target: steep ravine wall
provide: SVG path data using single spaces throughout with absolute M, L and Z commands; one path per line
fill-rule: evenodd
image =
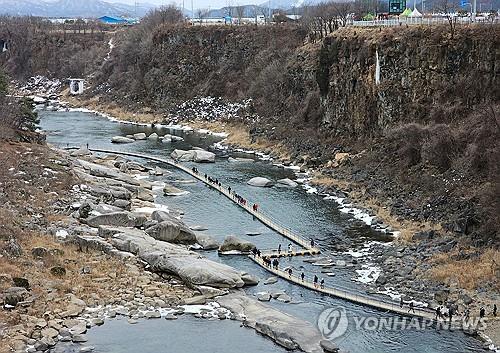
M 500 28 L 492 26 L 461 28 L 452 40 L 447 27 L 401 28 L 383 29 L 344 29 L 325 39 L 320 50 L 317 71 L 317 81 L 321 94 L 321 102 L 324 112 L 322 119 L 324 127 L 330 129 L 333 134 L 346 136 L 375 135 L 396 124 L 412 122 L 427 123 L 433 121 L 437 123 L 446 123 L 464 118 L 476 105 L 500 100 Z M 380 83 L 375 83 L 376 60 L 377 52 L 380 66 Z

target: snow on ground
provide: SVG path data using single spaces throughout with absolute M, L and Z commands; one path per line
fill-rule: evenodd
M 209 97 L 197 97 L 179 104 L 176 108 L 173 113 L 169 114 L 169 119 L 172 121 L 183 121 L 193 119 L 208 121 L 215 121 L 225 119 L 243 118 L 247 115 L 243 113 L 252 105 L 252 100 L 250 99 L 239 102 L 229 102 L 220 97 Z

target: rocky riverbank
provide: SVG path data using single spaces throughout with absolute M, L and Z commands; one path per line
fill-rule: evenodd
M 280 144 L 272 144 L 260 137 L 254 138 L 244 125 L 236 124 L 225 121 L 215 123 L 203 119 L 185 122 L 194 128 L 228 134 L 224 147 L 226 153 L 235 150 L 245 149 L 255 151 L 260 151 L 262 156 L 270 156 L 285 166 L 296 165 L 300 172 L 308 171 L 316 190 L 309 190 L 341 202 L 342 208 L 356 217 L 350 210 L 357 210 L 363 214 L 363 220 L 370 219 L 369 225 L 399 235 L 394 245 L 388 247 L 381 244 L 369 244 L 369 249 L 360 256 L 356 254 L 351 260 L 342 253 L 348 251 L 350 247 L 341 241 L 338 245 L 342 260 L 350 264 L 352 259 L 353 279 L 365 283 L 367 292 L 385 294 L 398 301 L 401 296 L 406 303 L 412 301 L 433 307 L 440 305 L 447 308 L 451 307 L 462 314 L 467 307 L 473 316 L 477 316 L 481 307 L 486 308 L 490 321 L 484 332 L 496 342 L 499 323 L 491 314 L 493 304 L 498 302 L 498 281 L 487 274 L 495 269 L 495 262 L 498 257 L 498 252 L 493 252 L 483 256 L 479 253 L 464 252 L 456 250 L 457 242 L 453 234 L 447 233 L 437 224 L 419 221 L 393 212 L 381 195 L 376 197 L 352 175 L 351 180 L 346 173 L 340 181 L 324 173 L 325 165 L 318 165 L 313 158 L 292 158 L 292 151 Z M 334 168 L 338 171 L 352 169 L 352 163 L 358 159 L 349 153 L 338 153 L 334 161 L 325 168 Z M 448 272 L 437 281 L 436 277 L 443 267 L 452 272 L 460 268 L 467 268 L 467 276 L 450 277 Z M 152 121 L 148 117 L 129 115 L 122 111 L 119 118 L 127 120 L 143 122 Z M 481 271 L 474 272 L 468 269 L 475 261 L 482 261 Z M 481 290 L 476 290 L 481 281 Z M 443 254 L 448 254 L 449 258 L 443 258 Z M 466 278 L 468 283 L 459 280 Z M 492 341 L 486 340 L 488 346 Z
M 201 317 L 222 319 L 239 317 L 230 304 L 210 304 L 214 297 L 228 294 L 230 290 L 258 283 L 258 279 L 251 275 L 212 261 L 188 248 L 195 243 L 205 244 L 208 239 L 198 239 L 197 234 L 180 220 L 179 214 L 154 203 L 154 192 L 163 188 L 144 180 L 149 174 L 169 173 L 157 167 L 150 167 L 115 156 L 98 157 L 83 149 L 71 152 L 52 151 L 43 146 L 3 143 L 1 156 L 10 167 L 2 178 L 5 187 L 8 210 L 2 210 L 3 224 L 11 230 L 19 225 L 20 236 L 12 235 L 3 243 L 1 284 L 0 291 L 4 309 L 0 311 L 2 351 L 43 352 L 57 347 L 57 351 L 91 351 L 91 347 L 85 347 L 87 330 L 119 315 L 126 316 L 132 325 L 140 319 L 175 318 L 190 309 L 184 305 L 209 303 L 208 307 L 196 313 Z M 291 330 L 284 341 L 282 328 L 291 318 L 250 298 L 245 298 L 240 295 L 240 300 L 255 302 L 261 312 L 268 314 L 254 320 L 253 328 L 262 327 L 264 318 L 278 324 L 262 333 L 285 347 L 293 346 L 308 352 L 316 352 L 321 337 L 315 327 L 306 332 Z M 38 208 L 30 209 L 22 199 L 14 198 L 16 194 L 25 195 L 25 188 L 43 189 L 43 194 L 32 192 L 29 197 Z M 6 212 L 14 215 L 21 207 L 25 207 L 24 222 L 16 217 L 10 221 Z M 34 169 L 41 168 L 41 177 L 36 181 Z M 13 150 L 20 152 L 16 162 L 12 159 Z M 295 328 L 306 324 L 294 318 Z M 317 344 L 305 345 L 303 340 Z

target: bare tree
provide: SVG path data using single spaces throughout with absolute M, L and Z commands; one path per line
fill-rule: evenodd
M 184 16 L 182 12 L 173 5 L 166 6 L 162 6 L 149 12 L 143 19 L 140 24 L 145 28 L 151 29 L 159 26 L 165 24 L 169 25 L 184 22 Z
M 235 9 L 238 20 L 238 24 L 241 24 L 241 20 L 244 16 L 245 10 L 245 6 L 237 6 Z
M 209 10 L 205 8 L 201 8 L 196 11 L 198 18 L 200 22 L 200 24 L 203 23 L 203 19 L 209 16 Z
M 332 3 L 332 9 L 333 13 L 336 18 L 340 23 L 340 26 L 344 27 L 347 25 L 348 21 L 351 17 L 353 10 L 353 3 L 349 2 L 334 2 L 336 3 Z
M 433 10 L 443 15 L 447 19 L 450 31 L 451 38 L 454 38 L 457 23 L 457 19 L 455 14 L 459 6 L 451 0 L 436 0 L 433 5 Z

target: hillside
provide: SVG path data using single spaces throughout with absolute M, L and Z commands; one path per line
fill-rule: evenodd
M 157 24 L 153 21 L 145 21 L 139 26 L 118 32 L 114 38 L 115 46 L 108 61 L 99 60 L 107 51 L 107 40 L 101 37 L 93 47 L 92 61 L 80 67 L 80 73 L 89 76 L 90 87 L 82 99 L 73 103 L 106 111 L 123 119 L 173 122 L 195 120 L 195 124 L 231 132 L 227 143 L 265 151 L 287 162 L 315 170 L 315 180 L 320 190 L 346 197 L 370 209 L 387 223 L 402 231 L 400 241 L 418 249 L 418 254 L 434 254 L 422 258 L 425 275 L 447 282 L 448 266 L 468 273 L 457 280 L 462 287 L 473 289 L 483 282 L 496 288 L 498 281 L 483 277 L 483 272 L 469 271 L 475 259 L 492 250 L 483 262 L 494 265 L 498 256 L 500 219 L 498 167 L 500 163 L 500 59 L 498 55 L 500 26 L 477 26 L 459 27 L 452 38 L 447 26 L 374 29 L 346 28 L 335 31 L 322 40 L 311 42 L 304 27 L 286 25 L 259 27 L 250 26 L 210 27 Z M 196 120 L 197 111 L 205 109 L 199 97 L 220 97 L 227 103 L 250 101 L 237 117 L 216 118 L 212 113 Z M 6 60 L 7 67 L 17 75 L 49 72 L 51 76 L 65 78 L 73 67 L 64 61 L 63 70 L 51 65 L 51 61 L 33 60 L 30 67 L 11 66 L 16 60 Z M 34 41 L 26 45 L 26 54 L 35 59 L 42 52 Z M 92 38 L 88 37 L 86 42 L 71 54 L 76 58 L 88 52 Z M 437 258 L 440 264 L 428 267 Z M 67 38 L 67 48 L 73 43 Z
M 121 102 L 132 112 L 145 107 L 151 111 L 169 113 L 179 103 L 197 96 L 220 96 L 233 101 L 251 98 L 254 106 L 248 113 L 259 118 L 242 117 L 254 141 L 261 139 L 285 143 L 294 162 L 317 167 L 324 175 L 356 182 L 369 199 L 384 199 L 394 217 L 438 224 L 442 228 L 461 235 L 477 244 L 498 244 L 498 205 L 491 202 L 499 192 L 497 183 L 500 89 L 499 74 L 500 64 L 496 49 L 499 45 L 500 28 L 495 26 L 461 28 L 452 40 L 447 27 L 339 30 L 318 44 L 305 43 L 306 33 L 299 28 L 288 27 L 266 28 L 177 28 L 163 27 L 143 39 L 140 47 L 132 46 L 135 40 L 132 33 L 123 34 L 111 61 L 104 65 L 96 79 L 97 90 L 92 92 L 111 102 Z M 338 152 L 349 153 L 352 158 L 343 168 L 336 167 L 335 157 Z M 380 73 L 376 79 L 377 57 Z
M 19 16 L 61 17 L 92 18 L 100 17 L 105 15 L 112 16 L 119 16 L 142 17 L 156 6 L 139 2 L 137 7 L 130 5 L 118 3 L 111 3 L 100 0 L 87 0 L 83 1 L 73 0 L 40 1 L 28 0 L 0 0 L 0 15 L 3 14 Z

